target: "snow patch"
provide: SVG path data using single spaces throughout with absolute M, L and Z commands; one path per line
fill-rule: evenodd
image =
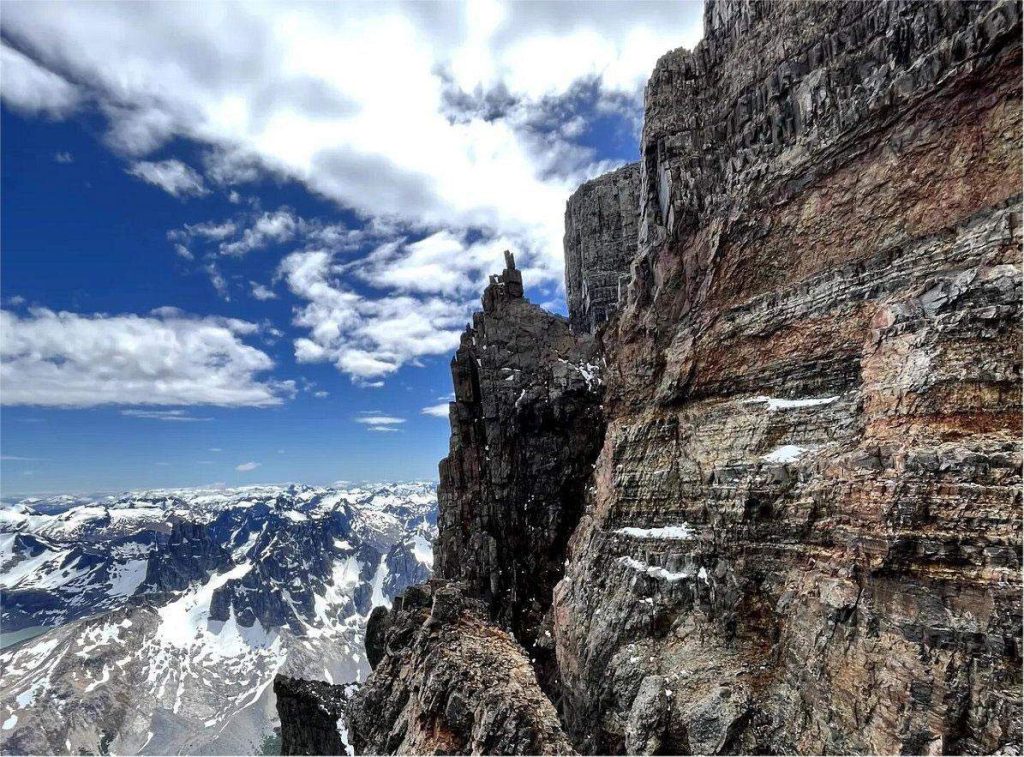
M 668 540 L 686 540 L 694 538 L 694 532 L 686 522 L 678 525 L 649 528 L 627 527 L 617 529 L 616 533 L 637 538 L 648 538 Z
M 798 461 L 803 454 L 810 450 L 807 448 L 796 445 L 782 445 L 762 457 L 763 461 L 771 463 L 788 463 Z
M 687 572 L 673 572 L 657 566 L 651 566 L 629 557 L 620 557 L 618 562 L 636 571 L 647 575 L 653 578 L 674 582 L 691 578 L 694 574 Z
M 353 757 L 355 753 L 354 750 L 349 741 L 348 732 L 347 728 L 344 722 L 344 717 L 337 719 L 337 729 L 346 753 L 349 757 Z
M 772 398 L 767 396 L 757 396 L 743 401 L 743 404 L 763 403 L 767 403 L 767 409 L 771 412 L 799 408 L 811 407 L 830 404 L 839 399 L 839 396 L 835 396 L 819 398 L 793 399 Z
M 140 560 L 131 560 L 125 563 L 115 565 L 111 571 L 110 580 L 111 585 L 107 592 L 108 596 L 120 596 L 125 597 L 133 595 L 145 579 L 148 561 L 140 558 Z
M 432 569 L 433 565 L 433 553 L 431 544 L 418 532 L 413 538 L 413 555 L 418 562 Z
M 384 606 L 389 609 L 392 605 L 391 601 L 383 594 L 383 585 L 389 573 L 389 569 L 385 558 L 382 554 L 379 564 L 372 581 L 371 607 Z

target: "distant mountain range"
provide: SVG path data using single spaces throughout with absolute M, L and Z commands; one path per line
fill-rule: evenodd
M 271 683 L 276 672 L 337 682 L 359 681 L 370 671 L 363 652 L 364 626 L 371 609 L 430 576 L 436 521 L 436 485 L 428 482 L 335 487 L 279 486 L 144 491 L 99 498 L 62 497 L 25 500 L 0 506 L 0 607 L 4 649 L 0 654 L 0 740 L 4 753 L 249 753 L 272 749 L 276 716 Z

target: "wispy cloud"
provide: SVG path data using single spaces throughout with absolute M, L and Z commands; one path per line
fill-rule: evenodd
M 5 461 L 41 461 L 45 458 L 31 457 L 13 455 L 0 455 L 0 460 Z
M 54 161 L 61 164 L 69 164 L 74 162 L 74 158 L 71 152 L 65 151 L 61 151 L 54 154 Z
M 264 285 L 250 280 L 251 292 L 253 298 L 262 301 L 272 300 L 277 298 L 277 296 L 271 289 Z
M 251 461 L 240 464 L 236 466 L 236 471 L 243 472 L 248 472 L 260 467 L 261 463 Z
M 355 422 L 366 426 L 368 431 L 383 432 L 395 432 L 399 430 L 397 426 L 405 423 L 406 419 L 394 416 L 382 414 L 376 411 L 367 411 L 354 418 Z
M 447 402 L 425 407 L 421 410 L 421 414 L 447 419 L 449 416 L 449 403 Z
M 191 415 L 186 411 L 181 409 L 165 410 L 137 409 L 128 409 L 120 411 L 122 415 L 130 417 L 171 422 L 188 422 L 209 421 L 213 419 L 209 417 L 198 417 Z
M 201 174 L 179 160 L 175 159 L 171 159 L 158 162 L 139 161 L 132 164 L 127 170 L 129 174 L 160 188 L 175 197 L 201 196 L 207 194 L 209 190 L 205 187 Z

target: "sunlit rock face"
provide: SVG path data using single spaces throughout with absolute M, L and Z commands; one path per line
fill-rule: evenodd
M 707 3 L 705 40 L 693 51 L 670 51 L 658 64 L 647 88 L 634 277 L 603 337 L 608 424 L 585 513 L 571 543 L 568 569 L 554 596 L 554 629 L 568 730 L 582 750 L 655 753 L 778 752 L 991 752 L 1020 743 L 1021 188 L 1020 5 L 1013 3 Z
M 491 621 L 486 605 L 466 595 L 459 585 L 434 579 L 425 585 L 410 588 L 395 602 L 382 635 L 386 653 L 350 702 L 347 714 L 352 746 L 358 754 L 575 754 L 559 722 L 555 708 L 542 691 L 527 653 L 511 634 Z

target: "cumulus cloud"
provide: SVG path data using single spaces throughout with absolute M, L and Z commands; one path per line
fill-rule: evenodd
M 349 210 L 366 222 L 368 231 L 301 218 L 287 208 L 251 210 L 209 226 L 223 230 L 223 237 L 186 227 L 172 242 L 177 255 L 202 267 L 221 296 L 229 298 L 229 281 L 248 281 L 227 271 L 258 250 L 290 245 L 280 276 L 302 302 L 293 320 L 307 332 L 293 344 L 299 362 L 328 361 L 366 387 L 406 364 L 453 349 L 488 273 L 500 266 L 502 248 L 514 249 L 528 285 L 545 287 L 544 298 L 557 298 L 562 279 L 562 225 L 565 200 L 580 182 L 613 166 L 597 158 L 588 134 L 593 118 L 639 113 L 644 82 L 663 51 L 696 42 L 700 33 L 700 2 L 612 1 L 589 5 L 585 15 L 572 3 L 503 3 L 485 0 L 471 3 L 213 4 L 14 3 L 5 7 L 4 37 L 24 52 L 10 75 L 20 79 L 10 90 L 30 110 L 59 114 L 91 102 L 107 120 L 107 143 L 136 160 L 131 171 L 183 198 L 218 188 L 243 209 L 238 187 L 268 176 L 293 181 Z M 177 138 L 204 145 L 201 176 L 192 167 L 144 159 Z M 32 105 L 30 84 L 43 75 L 53 92 L 67 84 L 65 106 L 57 95 Z
M 191 316 L 172 308 L 162 308 L 148 315 L 87 315 L 34 308 L 23 318 L 9 311 L 0 311 L 0 377 L 3 387 L 3 404 L 78 407 L 105 405 L 172 405 L 265 406 L 278 404 L 295 392 L 293 382 L 279 382 L 263 376 L 275 366 L 272 359 L 262 351 L 244 343 L 243 338 L 257 334 L 258 325 L 236 319 Z
M 158 162 L 139 161 L 132 164 L 128 169 L 128 173 L 164 190 L 175 197 L 200 196 L 208 193 L 201 175 L 189 166 L 176 159 L 170 159 Z
M 282 261 L 280 272 L 290 290 L 308 303 L 297 311 L 294 324 L 308 330 L 309 336 L 295 340 L 295 357 L 299 363 L 329 362 L 358 381 L 365 381 L 393 373 L 403 365 L 421 356 L 445 353 L 455 348 L 472 309 L 472 304 L 436 296 L 414 297 L 401 293 L 371 298 L 358 293 L 343 281 L 332 254 L 324 251 L 305 251 L 291 254 Z
M 266 286 L 257 282 L 250 281 L 251 291 L 253 298 L 262 301 L 276 299 L 277 295 L 272 290 Z
M 261 466 L 262 463 L 251 461 L 236 465 L 236 471 L 243 472 L 248 472 L 256 469 Z
M 561 214 L 566 196 L 580 179 L 602 167 L 590 164 L 575 138 L 583 131 L 578 125 L 552 137 L 537 132 L 535 114 L 571 94 L 581 82 L 594 82 L 600 100 L 626 94 L 635 101 L 658 56 L 671 47 L 694 43 L 700 35 L 700 3 L 605 2 L 589 6 L 586 15 L 570 3 L 502 3 L 486 1 L 460 4 L 359 3 L 290 5 L 260 4 L 221 5 L 49 3 L 11 4 L 5 11 L 5 33 L 57 79 L 72 79 L 99 101 L 109 123 L 111 145 L 137 155 L 178 136 L 211 146 L 204 166 L 212 181 L 228 185 L 251 180 L 262 170 L 288 177 L 366 216 L 397 218 L 423 228 L 470 228 L 522 238 L 521 251 L 541 268 L 560 272 Z M 459 102 L 488 102 L 487 109 L 467 108 L 453 115 L 451 104 Z M 25 92 L 32 73 L 12 73 Z M 564 157 L 575 148 L 577 156 L 567 164 Z

